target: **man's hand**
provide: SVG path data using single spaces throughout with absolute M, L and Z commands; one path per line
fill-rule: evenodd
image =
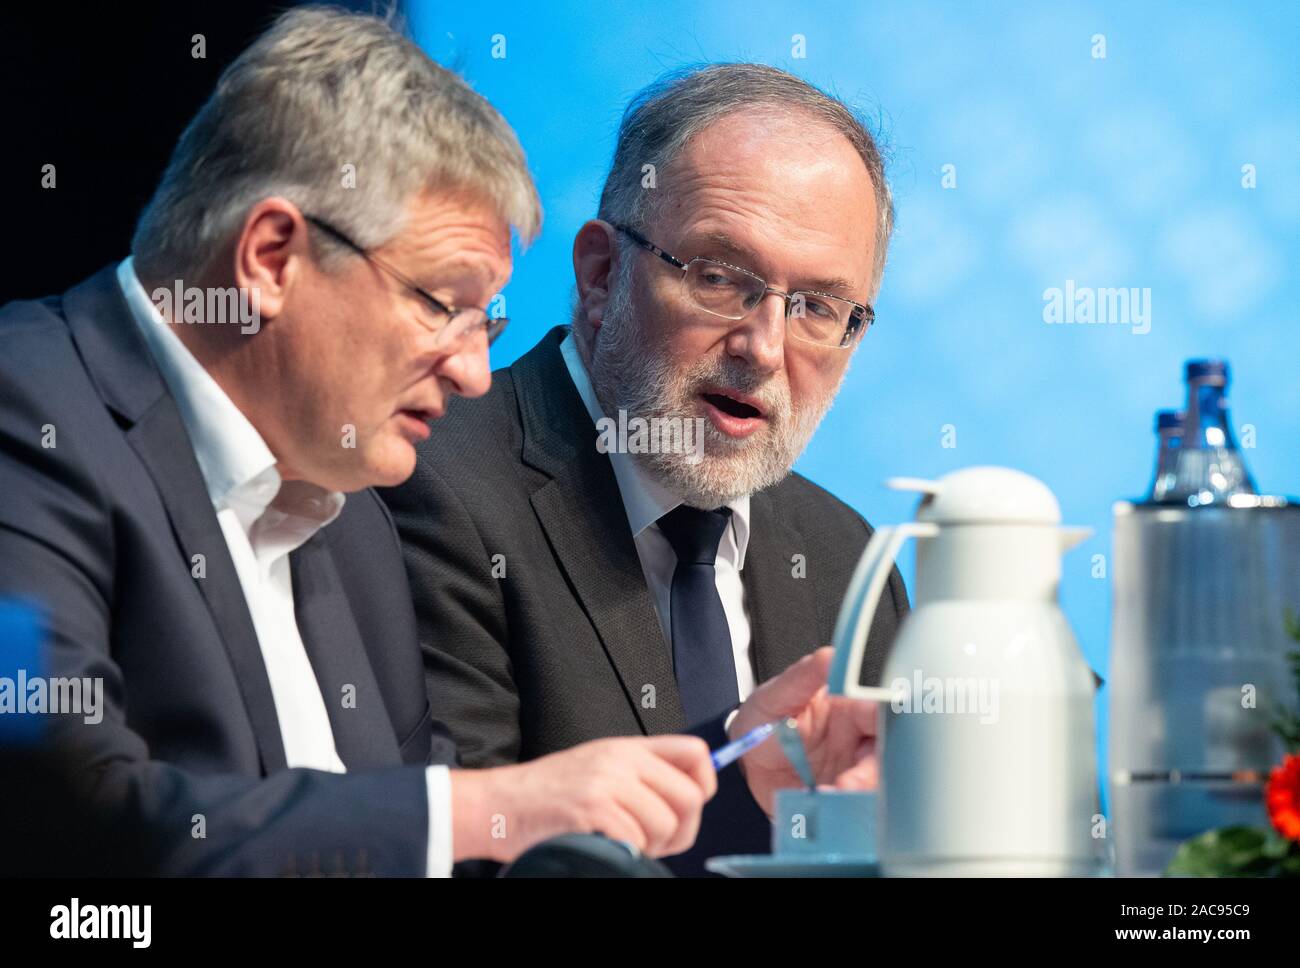
M 733 740 L 761 724 L 790 716 L 796 720 L 818 785 L 850 790 L 867 790 L 876 788 L 878 773 L 875 746 L 877 703 L 829 695 L 825 686 L 834 650 L 826 646 L 796 662 L 783 673 L 758 687 L 739 709 L 728 731 Z M 773 815 L 775 791 L 804 785 L 774 736 L 739 760 L 753 797 L 769 817 Z
M 452 771 L 453 851 L 456 861 L 475 858 L 509 861 L 540 841 L 565 833 L 598 833 L 630 843 L 649 856 L 666 856 L 688 850 L 697 836 L 703 804 L 716 793 L 716 778 L 705 742 L 691 735 L 600 739 L 523 764 L 490 769 Z

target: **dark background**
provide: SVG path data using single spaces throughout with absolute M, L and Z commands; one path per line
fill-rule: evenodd
M 0 191 L 4 251 L 0 263 L 0 303 L 61 292 L 108 263 L 126 256 L 137 216 L 150 197 L 182 129 L 210 93 L 221 71 L 282 11 L 295 4 L 225 0 L 219 3 L 24 4 L 0 11 Z M 42 189 L 42 165 L 56 165 L 57 188 Z M 206 38 L 206 59 L 191 57 L 195 33 Z M 371 3 L 348 3 L 341 6 L 370 10 Z

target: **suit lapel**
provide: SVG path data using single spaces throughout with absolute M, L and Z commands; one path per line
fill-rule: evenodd
M 512 367 L 524 436 L 523 459 L 552 478 L 532 494 L 531 503 L 560 564 L 601 641 L 637 717 L 647 734 L 681 733 L 687 726 L 672 666 L 671 651 L 665 641 L 628 524 L 623 502 L 608 457 L 596 450 L 597 431 L 569 377 L 558 347 L 567 330 L 558 327 Z
M 190 571 L 201 553 L 204 575 L 195 579 L 229 654 L 254 729 L 265 772 L 269 773 L 287 766 L 278 719 L 261 652 L 241 586 L 180 415 L 169 396 L 163 396 L 127 434 L 127 438 L 148 469 L 163 500 L 182 555 L 176 566 Z
M 327 526 L 291 555 L 294 599 L 297 623 L 326 705 L 337 751 L 349 770 L 402 765 L 402 760 L 388 712 L 330 551 Z
M 65 295 L 66 316 L 79 352 L 100 394 L 128 428 L 126 436 L 150 474 L 165 507 L 180 551 L 175 566 L 193 574 L 197 555 L 202 555 L 204 577 L 195 579 L 232 662 L 257 743 L 264 774 L 286 767 L 286 761 L 275 706 L 256 635 L 236 572 L 182 420 L 119 291 L 113 269 L 109 267 Z
M 817 615 L 812 583 L 817 577 L 809 575 L 797 576 L 795 555 L 806 555 L 808 549 L 800 534 L 781 521 L 768 491 L 751 496 L 751 527 L 742 578 L 751 630 L 751 652 L 757 684 L 777 675 L 808 652 L 828 643 L 816 641 Z

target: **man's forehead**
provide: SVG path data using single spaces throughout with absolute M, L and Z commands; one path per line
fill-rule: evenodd
M 794 249 L 792 258 L 806 252 L 809 261 L 827 263 L 827 280 L 864 276 L 858 286 L 867 285 L 873 256 L 876 206 L 871 179 L 860 156 L 844 135 L 824 123 L 789 116 L 770 118 L 725 117 L 704 130 L 685 147 L 658 180 L 664 203 L 655 214 L 663 245 L 691 241 L 731 255 L 770 255 L 772 248 Z
M 453 248 L 457 242 L 472 244 L 475 248 L 507 258 L 510 254 L 511 233 L 509 224 L 494 205 L 475 196 L 454 190 L 426 191 L 415 196 L 407 206 L 404 230 L 401 234 L 412 242 L 429 246 L 442 242 Z
M 409 205 L 406 223 L 394 242 L 396 248 L 409 250 L 413 262 L 418 265 L 419 282 L 489 287 L 500 284 L 511 271 L 511 237 L 509 225 L 492 207 L 474 198 L 460 195 L 426 193 L 418 197 Z
M 657 242 L 685 261 L 699 256 L 723 261 L 790 285 L 860 299 L 866 298 L 871 279 L 875 241 L 871 227 L 872 211 L 860 211 L 848 217 L 842 211 L 823 218 L 812 205 L 796 208 L 753 204 L 754 199 L 727 193 L 703 191 L 683 205 L 661 213 L 653 230 Z
M 753 241 L 754 235 L 743 228 L 729 230 L 704 223 L 683 233 L 680 244 L 682 258 L 701 256 L 729 263 L 741 268 L 760 273 L 778 271 L 790 276 L 789 285 L 854 299 L 861 296 L 866 281 L 854 279 L 859 274 L 846 265 L 851 259 L 831 261 L 798 246 L 782 247 L 775 254 L 776 262 L 772 262 L 773 254 L 759 241 Z
M 504 261 L 462 252 L 456 252 L 434 262 L 434 272 L 445 280 L 457 279 L 484 285 L 491 285 L 502 271 L 508 273 L 510 266 L 508 256 Z

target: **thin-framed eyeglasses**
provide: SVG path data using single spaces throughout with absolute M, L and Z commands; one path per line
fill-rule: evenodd
M 873 307 L 831 294 L 812 290 L 798 290 L 788 293 L 770 286 L 759 276 L 743 268 L 703 256 L 684 262 L 651 242 L 635 229 L 616 223 L 611 223 L 616 230 L 625 234 L 641 247 L 682 272 L 684 291 L 693 304 L 710 314 L 733 320 L 743 319 L 758 306 L 768 293 L 776 294 L 783 299 L 788 333 L 795 339 L 825 347 L 847 349 L 876 320 Z

